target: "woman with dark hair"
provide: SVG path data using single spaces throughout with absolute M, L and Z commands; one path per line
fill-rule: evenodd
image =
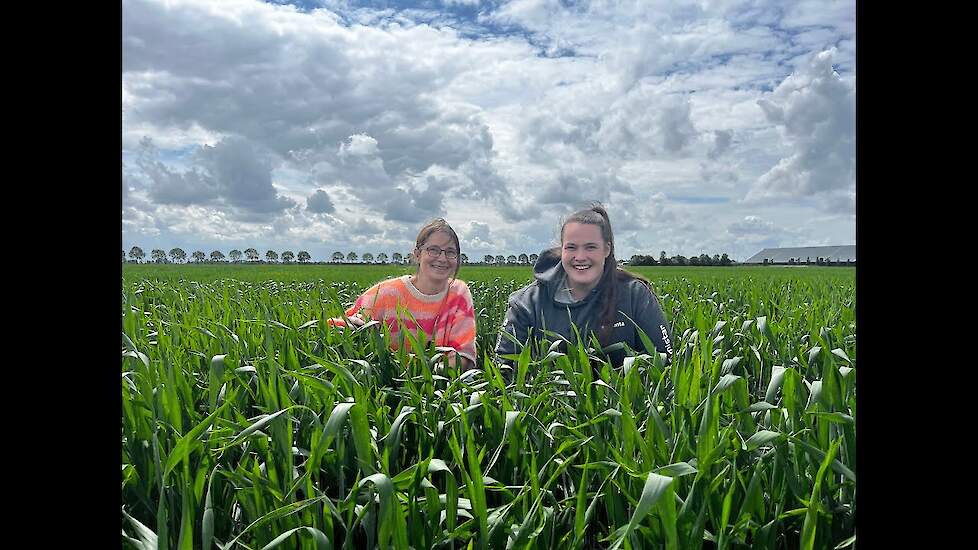
M 506 315 L 495 351 L 498 357 L 519 353 L 529 338 L 538 339 L 552 331 L 572 343 L 577 340 L 572 324 L 587 342 L 594 333 L 602 347 L 621 342 L 638 351 L 665 353 L 668 362 L 672 356 L 671 338 L 666 319 L 648 280 L 618 267 L 615 256 L 614 237 L 607 212 L 599 203 L 590 208 L 574 213 L 563 222 L 560 232 L 560 247 L 543 251 L 534 267 L 535 281 L 510 296 Z M 624 358 L 624 349 L 609 353 L 612 365 L 620 366 Z M 646 349 L 635 327 L 644 331 L 656 349 Z
M 394 350 L 401 342 L 400 330 L 421 331 L 438 346 L 455 348 L 447 357 L 447 363 L 464 371 L 474 367 L 476 359 L 476 328 L 473 301 L 466 283 L 456 277 L 460 267 L 459 262 L 460 246 L 457 234 L 444 219 L 438 218 L 425 225 L 418 234 L 413 256 L 419 267 L 414 275 L 406 275 L 377 283 L 361 295 L 344 314 L 351 325 L 362 326 L 369 318 L 386 323 L 392 337 L 390 344 Z M 346 326 L 346 320 L 336 318 L 327 320 L 331 326 Z M 408 311 L 414 319 L 398 317 L 399 308 Z

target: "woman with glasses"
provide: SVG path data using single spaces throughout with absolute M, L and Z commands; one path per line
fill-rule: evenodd
M 456 278 L 460 265 L 459 259 L 460 247 L 456 233 L 444 219 L 438 218 L 423 226 L 417 236 L 414 257 L 418 265 L 417 273 L 378 282 L 361 295 L 345 313 L 346 318 L 353 326 L 362 326 L 369 318 L 386 323 L 391 335 L 391 347 L 395 349 L 401 344 L 401 330 L 423 331 L 429 341 L 434 340 L 435 345 L 454 348 L 447 356 L 449 366 L 457 366 L 463 371 L 474 367 L 476 358 L 476 325 L 472 297 L 465 282 Z M 346 321 L 335 317 L 327 322 L 334 326 L 346 326 Z M 414 319 L 398 314 L 399 307 L 408 311 Z
M 576 343 L 574 326 L 589 346 L 593 334 L 602 348 L 621 342 L 634 350 L 649 353 L 665 353 L 667 363 L 672 355 L 670 330 L 662 310 L 648 280 L 618 267 L 615 255 L 614 238 L 608 215 L 603 206 L 596 204 L 590 208 L 574 213 L 564 221 L 560 231 L 560 246 L 544 251 L 534 266 L 535 281 L 510 296 L 507 312 L 495 350 L 502 362 L 509 362 L 506 355 L 517 354 L 531 338 L 535 341 L 543 337 L 556 339 L 555 334 L 569 342 Z M 608 358 L 613 365 L 621 366 L 626 351 L 613 348 Z M 654 349 L 646 348 L 637 329 L 646 334 Z

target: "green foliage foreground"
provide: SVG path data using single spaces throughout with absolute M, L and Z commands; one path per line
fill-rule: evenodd
M 666 367 L 659 356 L 635 355 L 619 370 L 602 361 L 602 352 L 581 346 L 541 357 L 520 356 L 511 376 L 486 357 L 470 378 L 437 367 L 440 351 L 390 352 L 376 326 L 349 333 L 331 330 L 322 322 L 354 299 L 364 286 L 347 282 L 123 281 L 122 422 L 123 543 L 136 548 L 626 548 L 838 548 L 855 546 L 855 292 L 851 273 L 839 276 L 793 278 L 680 278 L 654 281 L 674 328 L 675 361 Z M 515 280 L 471 282 L 479 323 L 479 353 L 491 349 L 508 293 L 523 284 Z

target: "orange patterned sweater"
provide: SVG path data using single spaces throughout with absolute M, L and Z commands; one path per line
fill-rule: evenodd
M 347 317 L 358 313 L 364 318 L 385 322 L 392 336 L 390 346 L 395 349 L 399 348 L 401 330 L 409 330 L 416 334 L 419 327 L 431 339 L 434 334 L 435 345 L 454 348 L 458 354 L 476 363 L 476 327 L 473 302 L 469 289 L 463 280 L 454 279 L 446 290 L 436 295 L 422 294 L 410 281 L 410 274 L 399 277 L 383 281 L 374 285 L 360 296 L 352 306 L 345 312 Z M 398 320 L 397 315 L 398 306 L 405 308 L 415 317 L 416 323 L 409 318 Z M 343 327 L 346 323 L 341 319 L 331 319 L 330 324 Z

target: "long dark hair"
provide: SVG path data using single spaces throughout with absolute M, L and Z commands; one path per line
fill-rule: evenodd
M 646 278 L 618 267 L 615 252 L 614 235 L 608 214 L 604 206 L 596 201 L 588 208 L 575 212 L 565 219 L 561 225 L 560 234 L 561 246 L 563 242 L 564 229 L 568 223 L 575 223 L 595 225 L 599 227 L 603 240 L 611 250 L 606 258 L 602 274 L 596 286 L 599 290 L 597 299 L 601 305 L 599 320 L 598 340 L 603 345 L 607 345 L 614 325 L 617 312 L 618 282 L 633 279 L 638 279 L 651 289 L 650 283 Z M 557 251 L 558 257 L 561 252 Z

